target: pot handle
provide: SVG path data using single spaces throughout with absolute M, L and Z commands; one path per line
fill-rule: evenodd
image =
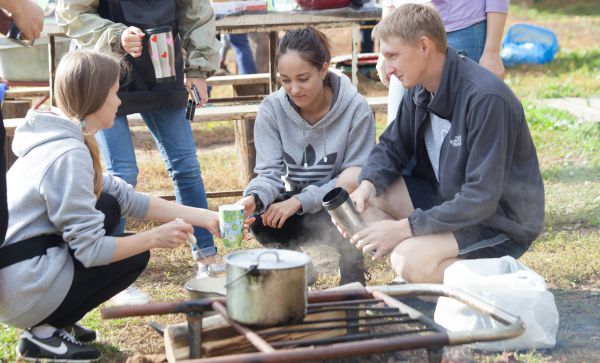
M 281 261 L 280 260 L 278 253 L 275 251 L 266 251 L 261 253 L 257 256 L 256 265 L 258 267 L 260 259 L 263 255 L 268 254 L 274 254 L 276 257 L 277 261 L 276 261 L 277 263 Z
M 257 256 L 257 259 L 256 264 L 250 265 L 247 271 L 243 274 L 238 277 L 234 280 L 227 283 L 225 285 L 226 289 L 228 287 L 239 280 L 247 275 L 256 276 L 258 276 L 259 272 L 258 270 L 260 259 L 263 255 L 271 253 L 276 255 L 277 262 L 281 262 L 278 253 L 275 251 L 266 251 L 261 253 Z

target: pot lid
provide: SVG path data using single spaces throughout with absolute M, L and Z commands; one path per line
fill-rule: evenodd
M 258 265 L 258 269 L 287 269 L 305 266 L 311 261 L 311 257 L 304 253 L 290 250 L 280 249 L 249 249 L 228 254 L 223 258 L 226 264 L 241 268 L 248 269 L 253 265 Z

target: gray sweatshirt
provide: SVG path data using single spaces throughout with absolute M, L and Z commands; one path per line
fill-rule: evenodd
M 93 169 L 91 156 L 84 142 L 82 132 L 76 124 L 53 113 L 32 110 L 28 112 L 25 123 L 16 129 L 12 151 L 19 157 L 7 174 L 9 222 L 5 246 L 36 236 L 50 234 L 60 234 L 67 243 L 48 249 L 46 254 L 0 269 L 0 321 L 19 328 L 29 328 L 51 314 L 64 300 L 73 279 L 74 265 L 67 248 L 74 250 L 74 257 L 87 267 L 110 264 L 115 251 L 115 239 L 106 235 L 103 224 L 104 215 L 94 208 L 97 199 L 93 191 Z M 103 178 L 103 191 L 112 195 L 117 199 L 125 216 L 141 218 L 148 214 L 149 196 L 134 192 L 133 187 L 122 180 L 105 174 Z
M 329 76 L 334 94 L 334 102 L 328 113 L 313 126 L 303 119 L 282 88 L 269 96 L 262 103 L 257 115 L 254 132 L 256 155 L 255 177 L 246 188 L 244 195 L 257 194 L 263 206 L 262 212 L 286 189 L 300 192 L 297 196 L 302 205 L 302 213 L 317 213 L 321 208 L 322 197 L 335 186 L 337 176 L 345 169 L 355 166 L 362 167 L 375 143 L 374 116 L 365 99 L 360 95 L 347 77 L 330 72 Z

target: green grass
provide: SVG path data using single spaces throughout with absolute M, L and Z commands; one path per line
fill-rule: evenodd
M 507 69 L 506 82 L 520 98 L 526 98 L 588 97 L 600 94 L 600 47 L 589 50 L 561 50 L 553 61 L 546 65 L 521 66 Z
M 512 1 L 510 7 L 510 14 L 515 16 L 532 18 L 540 21 L 557 20 L 565 20 L 574 16 L 589 17 L 596 17 L 600 15 L 600 5 L 597 0 L 541 0 L 524 1 Z

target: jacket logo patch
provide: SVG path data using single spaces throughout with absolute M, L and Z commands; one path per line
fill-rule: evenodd
M 454 147 L 460 147 L 462 144 L 461 140 L 461 136 L 459 135 L 457 136 L 455 136 L 451 141 L 450 139 L 450 144 Z

